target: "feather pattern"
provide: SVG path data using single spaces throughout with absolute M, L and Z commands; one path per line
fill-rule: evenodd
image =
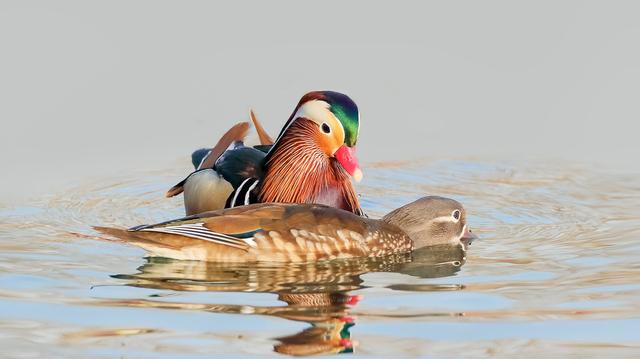
M 180 235 L 191 238 L 203 240 L 244 250 L 248 250 L 249 247 L 255 247 L 255 242 L 253 241 L 253 237 L 243 238 L 238 238 L 221 233 L 217 233 L 205 227 L 203 223 L 188 223 L 172 226 L 143 228 L 134 230 L 141 231 L 155 232 Z
M 152 255 L 180 259 L 226 262 L 305 262 L 362 257 L 381 257 L 439 245 L 465 245 L 475 238 L 467 227 L 464 209 L 459 202 L 442 197 L 427 196 L 406 205 L 379 220 L 365 218 L 337 208 L 316 204 L 303 204 L 263 203 L 207 212 L 151 225 L 136 226 L 128 230 L 114 228 L 94 227 L 97 231 L 114 236 L 128 243 L 147 249 Z M 444 236 L 441 217 L 454 211 L 460 211 L 459 221 L 452 218 Z
M 272 145 L 274 141 L 271 137 L 266 131 L 258 120 L 253 110 L 250 110 L 250 117 L 252 121 L 258 135 L 260 142 L 261 145 Z
M 412 241 L 399 227 L 381 221 L 364 218 L 336 208 L 319 205 L 274 204 L 255 204 L 217 211 L 213 211 L 153 225 L 138 226 L 128 230 L 94 227 L 99 231 L 115 236 L 127 242 L 147 249 L 155 256 L 162 256 L 180 259 L 202 260 L 226 262 L 252 262 L 259 261 L 282 262 L 306 262 L 339 258 L 378 257 L 390 254 L 409 252 L 412 248 Z
M 195 171 L 202 169 L 212 168 L 218 159 L 234 142 L 243 140 L 249 129 L 249 122 L 239 122 L 231 128 L 222 136 L 218 142 L 201 160 Z M 166 194 L 167 198 L 173 197 L 183 192 L 185 184 L 189 178 L 189 176 L 168 190 Z
M 250 127 L 248 122 L 240 122 L 228 130 L 220 139 L 217 144 L 213 147 L 211 151 L 202 161 L 198 169 L 203 168 L 212 168 L 217 160 L 234 142 L 238 141 L 242 141 L 246 136 L 248 132 Z
M 336 160 L 325 155 L 320 148 L 317 127 L 313 122 L 307 119 L 301 118 L 291 124 L 285 136 L 281 136 L 265 159 L 264 177 L 258 191 L 258 201 L 263 202 L 300 203 L 317 203 L 339 208 L 361 215 L 362 213 L 356 194 L 348 174 Z

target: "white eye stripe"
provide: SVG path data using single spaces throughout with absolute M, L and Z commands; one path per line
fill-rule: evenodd
M 440 216 L 438 217 L 433 218 L 430 222 L 450 222 L 455 223 L 459 222 L 461 218 L 461 214 L 460 210 L 454 210 L 451 215 Z M 458 212 L 458 218 L 456 219 L 454 215 L 455 212 Z
M 286 126 L 281 132 L 279 136 L 275 141 L 274 144 L 277 144 L 288 129 L 298 118 L 307 118 L 313 120 L 317 118 L 322 118 L 322 116 L 326 116 L 326 113 L 332 114 L 329 110 L 330 105 L 326 101 L 318 100 L 313 100 L 307 102 L 298 108 L 298 109 Z M 273 145 L 269 152 L 275 148 Z
M 297 112 L 294 117 L 294 119 L 301 117 L 308 118 L 314 120 L 320 119 L 325 117 L 330 112 L 329 108 L 330 106 L 327 102 L 319 100 L 312 100 L 302 105 Z
M 453 217 L 448 215 L 449 216 L 443 216 L 437 217 L 431 220 L 431 222 L 457 222 Z

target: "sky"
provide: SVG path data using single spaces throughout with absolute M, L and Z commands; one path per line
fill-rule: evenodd
M 3 169 L 0 204 L 62 190 L 67 185 L 139 169 L 164 169 L 179 164 L 187 168 L 192 149 L 215 144 L 221 133 L 238 121 L 248 120 L 248 108 L 253 108 L 271 134 L 277 134 L 301 96 L 310 90 L 333 90 L 347 93 L 360 107 L 361 121 L 358 155 L 366 173 L 366 164 L 378 161 L 415 161 L 421 158 L 439 159 L 472 158 L 480 161 L 525 160 L 577 162 L 614 171 L 640 171 L 640 146 L 637 138 L 640 116 L 640 2 L 631 1 L 499 1 L 415 2 L 319 1 L 235 1 L 226 3 L 206 1 L 120 1 L 98 2 L 74 1 L 0 1 L 0 165 Z

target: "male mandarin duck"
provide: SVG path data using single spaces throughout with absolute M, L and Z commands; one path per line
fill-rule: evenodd
M 328 205 L 362 215 L 358 199 L 350 179 L 361 180 L 362 176 L 355 153 L 359 127 L 359 112 L 356 104 L 346 95 L 331 91 L 308 92 L 301 99 L 275 141 L 271 140 L 252 113 L 252 120 L 260 137 L 261 146 L 249 147 L 242 142 L 249 129 L 249 124 L 243 121 L 231 128 L 211 151 L 201 150 L 194 152 L 192 159 L 197 170 L 167 192 L 168 198 L 184 192 L 185 208 L 188 215 L 219 209 L 254 203 L 276 202 L 281 203 L 312 203 Z
M 460 202 L 442 197 L 428 196 L 394 210 L 379 220 L 365 218 L 337 208 L 316 204 L 305 204 L 263 203 L 203 213 L 153 225 L 143 225 L 126 230 L 100 227 L 96 229 L 148 250 L 151 255 L 179 259 L 224 262 L 309 262 L 339 258 L 378 257 L 407 252 L 423 247 L 441 244 L 458 244 L 463 239 L 476 238 L 467 227 L 465 211 Z

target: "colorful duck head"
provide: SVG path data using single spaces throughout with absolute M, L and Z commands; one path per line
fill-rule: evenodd
M 260 202 L 311 203 L 317 203 L 330 205 L 357 213 L 361 213 L 356 195 L 350 180 L 350 176 L 357 181 L 362 180 L 362 172 L 358 164 L 355 152 L 359 129 L 359 114 L 357 106 L 346 94 L 330 91 L 314 91 L 303 96 L 283 128 L 265 159 L 265 174 L 260 196 Z
M 406 234 L 411 238 L 416 249 L 428 246 L 447 244 L 456 244 L 463 240 L 470 242 L 478 237 L 469 230 L 466 220 L 466 214 L 462 204 L 452 199 L 436 196 L 426 196 L 395 210 L 384 216 L 382 220 L 403 229 Z
M 306 94 L 302 97 L 291 116 L 281 131 L 276 141 L 275 146 L 288 133 L 294 123 L 308 121 L 314 123 L 316 128 L 309 128 L 306 134 L 313 137 L 317 145 L 325 155 L 336 160 L 357 181 L 361 181 L 362 175 L 355 153 L 355 147 L 357 142 L 359 129 L 359 109 L 353 100 L 344 94 L 332 91 L 314 91 Z

